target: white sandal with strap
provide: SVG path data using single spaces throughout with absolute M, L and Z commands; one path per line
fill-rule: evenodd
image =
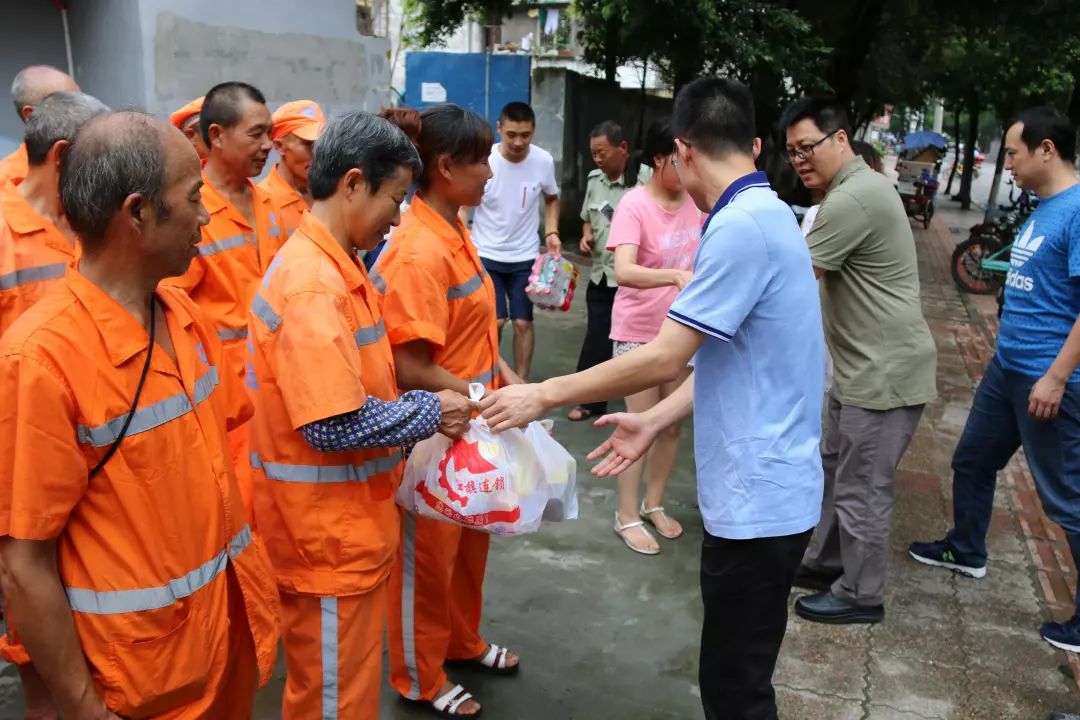
M 465 691 L 461 685 L 455 685 L 452 689 L 432 702 L 431 706 L 440 717 L 451 719 L 456 718 L 479 718 L 482 712 L 482 709 L 473 714 L 465 715 L 457 715 L 457 709 L 464 703 L 473 698 L 471 694 Z
M 639 511 L 640 517 L 657 531 L 664 538 L 670 540 L 674 540 L 682 536 L 684 530 L 682 529 L 676 534 L 670 535 L 660 530 L 650 516 L 657 513 L 663 514 L 667 519 L 672 520 L 667 515 L 663 506 L 659 506 L 652 508 L 646 508 L 644 501 L 643 499 Z
M 488 672 L 497 675 L 510 675 L 515 674 L 519 671 L 520 665 L 508 665 L 507 661 L 509 650 L 497 644 L 491 643 L 487 653 L 481 658 L 476 661 Z
M 619 522 L 618 510 L 615 514 L 614 529 L 615 532 L 629 549 L 637 553 L 650 556 L 659 554 L 660 550 L 658 546 L 655 550 L 649 550 L 636 547 L 623 535 L 623 531 L 635 528 L 641 528 L 641 532 L 654 541 L 652 535 L 645 526 L 645 522 L 639 521 L 623 524 Z

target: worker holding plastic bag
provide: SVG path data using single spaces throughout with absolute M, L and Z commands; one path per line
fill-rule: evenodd
M 425 440 L 416 446 L 406 466 L 404 480 L 398 492 L 398 504 L 426 518 L 447 521 L 476 530 L 498 535 L 518 535 L 536 532 L 544 519 L 553 521 L 577 518 L 577 505 L 575 487 L 576 461 L 550 434 L 550 423 L 533 422 L 524 431 L 515 429 L 495 435 L 483 419 L 474 419 L 465 435 L 454 443 L 441 434 Z M 471 400 L 478 401 L 484 396 L 484 386 L 474 383 L 470 388 Z

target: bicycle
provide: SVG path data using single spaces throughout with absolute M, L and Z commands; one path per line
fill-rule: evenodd
M 961 290 L 973 294 L 994 294 L 1003 288 L 1010 265 L 1013 240 L 1037 204 L 1037 200 L 1028 193 L 1023 193 L 1012 210 L 990 221 L 973 226 L 970 230 L 968 239 L 957 244 L 952 255 L 950 268 L 953 279 Z

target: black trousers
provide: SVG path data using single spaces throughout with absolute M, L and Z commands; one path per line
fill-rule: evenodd
M 701 643 L 699 680 L 706 720 L 777 720 L 777 710 L 772 675 L 786 630 L 789 596 L 795 573 L 810 539 L 812 530 L 797 535 L 743 540 L 728 540 L 705 533 L 701 561 L 701 585 L 705 611 Z
M 609 287 L 606 282 L 606 278 L 601 278 L 600 284 L 590 281 L 586 293 L 587 317 L 587 327 L 577 367 L 578 372 L 588 369 L 611 359 L 613 345 L 610 338 L 611 326 L 611 315 L 617 287 Z M 607 412 L 607 402 L 600 402 L 582 405 L 595 414 L 603 414 Z

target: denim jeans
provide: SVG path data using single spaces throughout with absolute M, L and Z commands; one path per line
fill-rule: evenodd
M 1064 529 L 1074 560 L 1080 564 L 1080 382 L 1066 385 L 1058 417 L 1050 421 L 1040 421 L 1028 415 L 1029 395 L 1038 379 L 1003 369 L 996 355 L 988 366 L 977 390 L 963 434 L 955 450 L 952 463 L 954 528 L 948 533 L 948 540 L 955 550 L 973 560 L 985 561 L 987 557 L 986 536 L 990 522 L 997 475 L 1019 448 L 1023 447 L 1044 511 L 1049 518 Z

